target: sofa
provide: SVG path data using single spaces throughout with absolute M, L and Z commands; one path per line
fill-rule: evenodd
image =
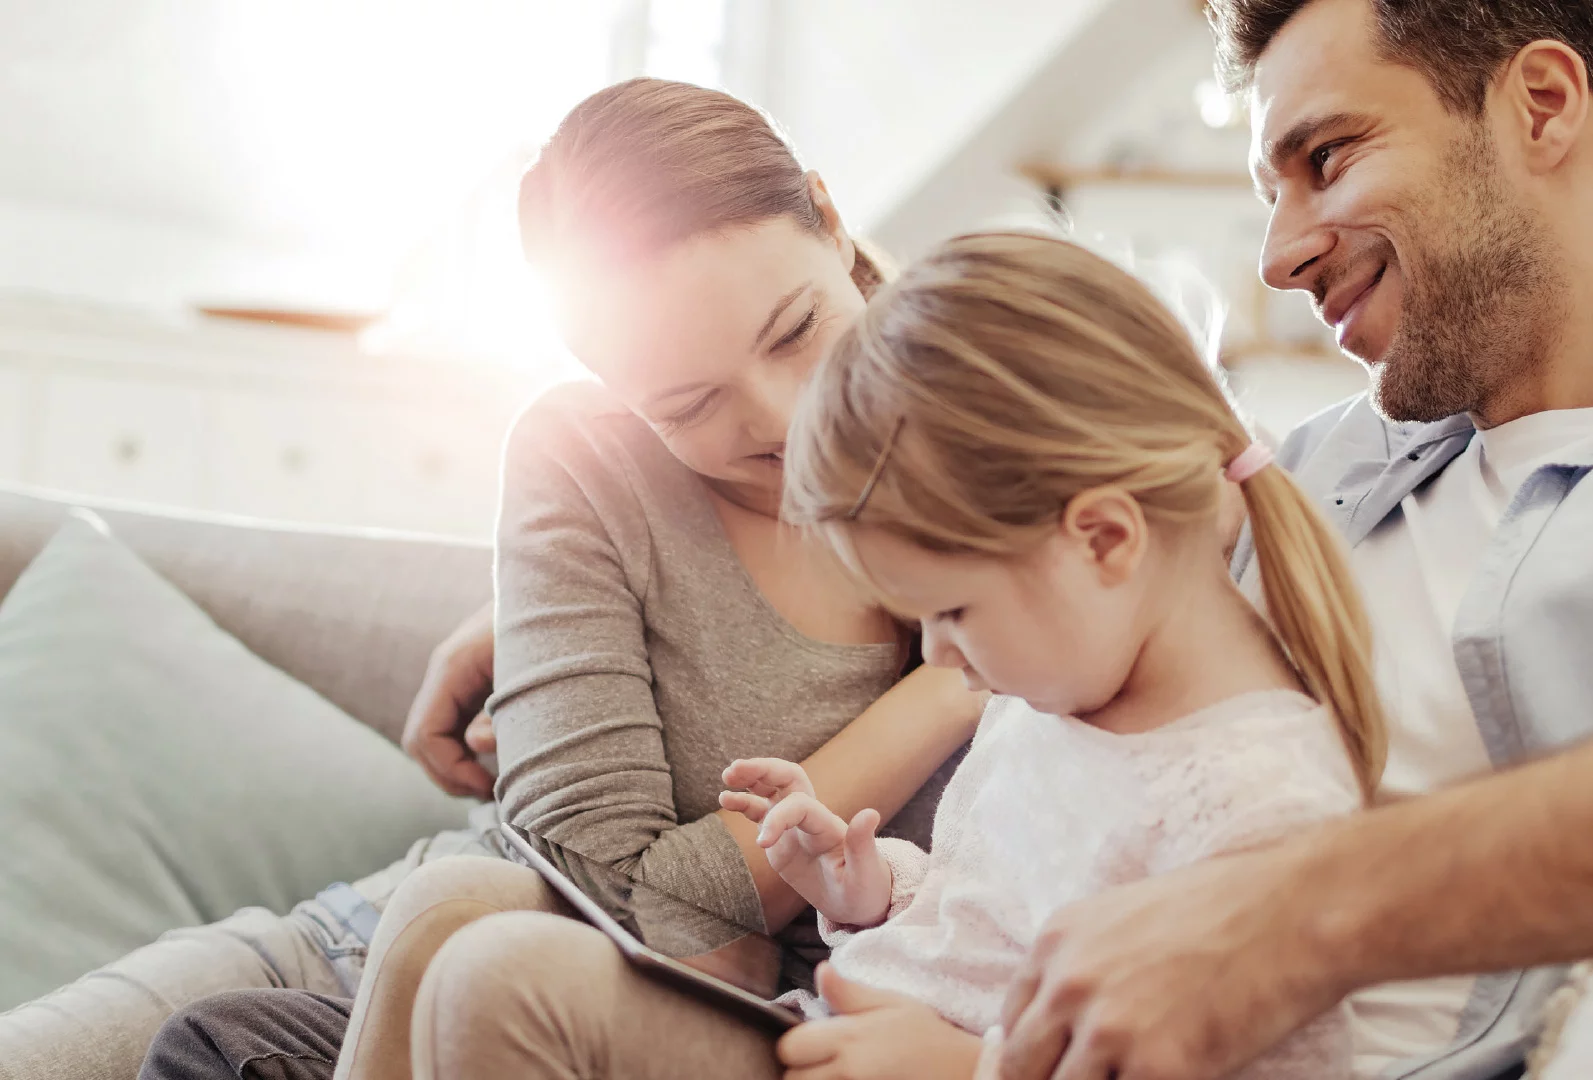
M 334 880 L 353 880 L 400 857 L 414 839 L 463 824 L 469 805 L 443 796 L 395 746 L 434 647 L 492 596 L 490 546 L 399 534 L 285 527 L 82 500 L 15 488 L 0 488 L 0 866 L 0 1013 L 180 926 L 212 921 L 247 905 L 282 911 Z
M 396 742 L 433 648 L 467 616 L 481 608 L 492 596 L 490 545 L 354 530 L 325 531 L 158 511 L 0 486 L 0 600 L 76 507 L 90 506 L 138 557 L 196 602 L 220 626 L 264 660 L 312 688 L 353 717 Z

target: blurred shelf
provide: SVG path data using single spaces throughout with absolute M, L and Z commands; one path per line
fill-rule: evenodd
M 254 307 L 200 305 L 195 310 L 206 317 L 253 323 L 258 323 L 346 334 L 358 334 L 386 317 L 384 312 L 353 312 L 315 311 Z
M 1164 168 L 1122 169 L 1107 167 L 1080 167 L 1044 162 L 1028 162 L 1017 167 L 1020 174 L 1047 192 L 1053 195 L 1083 186 L 1122 186 L 1173 187 L 1254 191 L 1252 178 L 1241 172 L 1195 171 Z
M 1350 365 L 1355 362 L 1334 347 L 1319 344 L 1264 340 L 1253 340 L 1224 346 L 1221 353 L 1223 367 L 1232 369 L 1270 360 L 1293 360 L 1332 365 Z

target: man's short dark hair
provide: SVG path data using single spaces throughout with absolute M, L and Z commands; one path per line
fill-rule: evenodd
M 1482 113 L 1489 87 L 1502 68 L 1525 46 L 1536 40 L 1558 39 L 1577 51 L 1593 72 L 1593 0 L 1367 0 L 1376 18 L 1381 56 L 1419 71 L 1431 82 L 1447 107 L 1456 114 L 1476 116 Z M 1208 14 L 1217 37 L 1218 71 L 1230 90 L 1247 88 L 1259 58 L 1286 24 L 1315 0 L 1208 0 Z

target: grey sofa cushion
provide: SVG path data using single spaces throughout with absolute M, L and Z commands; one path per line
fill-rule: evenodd
M 35 996 L 152 939 L 168 928 L 214 920 L 250 904 L 282 911 L 334 880 L 355 878 L 401 856 L 413 839 L 462 824 L 466 807 L 441 795 L 395 746 L 253 654 L 109 535 L 100 519 L 81 511 L 67 522 L 0 603 L 0 1009 Z
M 491 545 L 358 530 L 310 529 L 90 502 L 122 544 L 191 599 L 222 628 L 263 659 L 307 685 L 352 716 L 396 740 L 433 648 L 464 620 L 492 599 Z M 0 598 L 64 522 L 76 500 L 0 486 Z

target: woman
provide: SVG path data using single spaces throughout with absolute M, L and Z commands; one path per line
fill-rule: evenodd
M 906 658 L 902 628 L 858 593 L 832 561 L 777 523 L 783 444 L 794 402 L 809 370 L 882 279 L 878 266 L 849 238 L 825 189 L 754 109 L 721 93 L 655 80 L 635 80 L 598 92 L 568 115 L 521 186 L 521 219 L 526 251 L 552 284 L 559 325 L 572 350 L 605 385 L 571 387 L 547 397 L 520 420 L 508 444 L 497 561 L 496 692 L 490 703 L 502 772 L 496 788 L 503 818 L 740 925 L 818 945 L 801 900 L 768 866 L 749 822 L 717 807 L 721 771 L 736 757 L 779 756 L 802 761 L 832 807 L 883 809 L 901 835 L 926 843 L 934 805 L 957 751 L 971 738 L 980 704 L 954 674 L 921 669 L 888 693 Z M 502 909 L 552 906 L 536 875 L 503 861 L 449 860 L 410 877 L 387 906 L 362 986 L 339 1075 L 406 1076 L 410 1006 L 428 957 L 464 923 Z M 149 1057 L 146 1077 L 217 1075 L 238 1075 L 263 1055 L 314 1068 L 338 1042 L 346 1003 L 255 995 L 205 1003 L 176 1016 Z M 258 1018 L 244 1034 L 230 1019 L 241 1013 Z

